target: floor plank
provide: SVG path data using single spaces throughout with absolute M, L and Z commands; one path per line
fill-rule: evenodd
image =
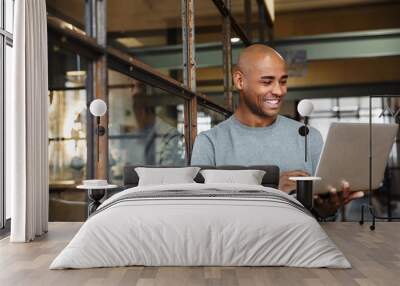
M 84 285 L 125 285 L 148 286 L 177 286 L 184 285 L 207 286 L 225 285 L 234 286 L 297 285 L 313 286 L 321 285 L 390 286 L 399 285 L 398 278 L 400 271 L 400 223 L 396 222 L 389 223 L 379 222 L 375 231 L 370 231 L 367 225 L 361 226 L 356 223 L 345 223 L 341 222 L 327 223 L 322 225 L 331 238 L 345 254 L 352 264 L 353 268 L 345 270 L 339 269 L 314 269 L 279 267 L 128 267 L 74 270 L 65 270 L 49 271 L 48 267 L 57 254 L 63 249 L 80 227 L 82 223 L 50 223 L 49 233 L 31 243 L 9 243 L 8 238 L 0 240 L 0 285 L 4 286 L 31 285 L 55 285 L 59 286 Z

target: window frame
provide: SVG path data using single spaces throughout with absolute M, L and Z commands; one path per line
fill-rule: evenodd
M 0 125 L 0 235 L 4 234 L 9 232 L 10 223 L 6 216 L 6 206 L 5 169 L 5 131 L 6 126 L 5 119 L 5 102 L 6 82 L 5 78 L 6 74 L 6 50 L 7 46 L 13 48 L 13 34 L 6 30 L 6 21 L 7 21 L 5 13 L 6 0 L 0 0 L 0 70 L 0 116 L 1 120 Z M 15 0 L 8 0 L 12 2 L 13 8 L 13 13 L 15 10 Z
M 219 104 L 205 94 L 196 91 L 195 81 L 196 77 L 196 66 L 193 45 L 195 37 L 194 31 L 195 25 L 194 20 L 194 0 L 181 0 L 181 21 L 187 25 L 182 25 L 182 40 L 183 72 L 187 74 L 187 79 L 181 82 L 170 76 L 165 75 L 155 68 L 146 64 L 125 50 L 110 46 L 106 28 L 106 8 L 100 0 L 85 1 L 85 27 L 76 27 L 65 18 L 49 13 L 47 18 L 48 38 L 57 43 L 58 46 L 86 57 L 89 61 L 86 86 L 88 104 L 95 98 L 101 98 L 108 102 L 107 82 L 107 69 L 111 69 L 149 85 L 163 90 L 172 96 L 179 97 L 185 101 L 184 110 L 184 129 L 186 156 L 189 161 L 195 137 L 197 133 L 197 108 L 200 107 L 217 113 L 226 118 L 232 114 L 234 110 L 232 103 L 232 84 L 230 78 L 224 79 L 230 86 L 225 92 L 228 104 Z M 94 135 L 95 125 L 90 114 L 87 118 L 87 178 L 98 177 L 98 171 L 108 178 L 108 144 L 110 139 L 107 134 L 103 137 L 99 147 L 104 156 L 101 160 L 102 164 L 95 162 L 95 133 Z M 243 42 L 248 44 L 252 43 L 231 13 L 229 6 L 230 0 L 206 0 L 216 5 L 225 23 L 225 30 L 230 34 L 224 37 L 224 52 L 226 60 L 225 70 L 230 72 L 232 65 L 230 58 L 232 57 L 232 46 L 230 35 L 232 31 L 241 37 Z M 108 125 L 108 114 L 102 118 L 104 125 Z

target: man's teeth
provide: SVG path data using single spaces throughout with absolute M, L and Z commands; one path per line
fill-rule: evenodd
M 278 104 L 279 103 L 279 99 L 268 99 L 264 101 L 266 101 L 266 102 L 274 104 Z

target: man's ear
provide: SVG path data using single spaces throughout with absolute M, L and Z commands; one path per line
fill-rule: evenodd
M 239 70 L 235 70 L 233 73 L 233 79 L 235 87 L 238 90 L 243 90 L 243 75 Z

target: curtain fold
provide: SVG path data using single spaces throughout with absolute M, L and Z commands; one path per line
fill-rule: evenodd
M 6 167 L 6 187 L 11 189 L 11 231 L 10 242 L 25 242 L 30 241 L 46 232 L 48 228 L 48 123 L 48 108 L 47 104 L 48 92 L 47 27 L 45 0 L 19 0 L 15 2 L 14 30 L 14 43 L 13 54 L 15 63 L 12 78 L 13 92 L 6 100 Z

